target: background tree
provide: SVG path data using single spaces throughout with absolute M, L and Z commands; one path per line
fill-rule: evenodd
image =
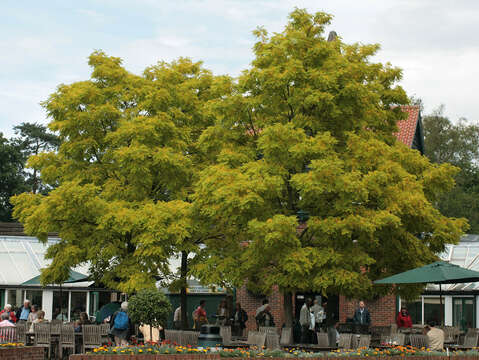
M 423 121 L 425 140 L 425 154 L 432 161 L 436 163 L 450 163 L 460 168 L 460 172 L 455 176 L 456 186 L 450 191 L 441 196 L 437 204 L 441 212 L 447 216 L 468 218 L 471 233 L 479 233 L 479 169 L 478 165 L 479 157 L 479 124 L 469 122 L 465 119 L 461 119 L 456 123 L 452 123 L 444 114 L 444 106 L 441 106 L 431 114 L 423 117 Z
M 156 289 L 145 289 L 130 297 L 128 304 L 128 314 L 134 323 L 150 325 L 150 339 L 153 339 L 152 332 L 153 327 L 157 328 L 161 326 L 166 328 L 168 318 L 172 310 L 171 304 L 165 294 Z
M 397 131 L 396 122 L 406 116 L 397 105 L 408 103 L 407 95 L 396 83 L 401 77 L 401 71 L 388 65 L 373 63 L 369 59 L 378 51 L 379 45 L 344 44 L 340 39 L 330 42 L 325 39 L 324 31 L 332 16 L 322 13 L 311 14 L 298 9 L 293 12 L 283 32 L 269 36 L 263 28 L 256 31 L 255 58 L 250 69 L 244 72 L 234 93 L 216 105 L 217 123 L 202 134 L 202 150 L 218 162 L 203 171 L 194 196 L 194 206 L 208 224 L 225 238 L 206 242 L 207 261 L 196 266 L 196 274 L 208 283 L 227 278 L 240 287 L 246 278 L 249 288 L 265 294 L 276 284 L 284 295 L 287 327 L 292 323 L 292 292 L 299 291 L 369 297 L 391 290 L 387 288 L 372 288 L 372 280 L 433 261 L 446 243 L 456 243 L 465 227 L 465 220 L 449 219 L 432 206 L 440 195 L 451 188 L 456 169 L 449 165 L 434 165 L 417 152 L 397 143 L 393 133 Z M 301 211 L 310 214 L 306 225 L 298 227 L 297 215 Z
M 54 151 L 58 148 L 59 142 L 59 138 L 54 134 L 48 131 L 46 126 L 36 123 L 23 123 L 14 127 L 15 134 L 19 136 L 12 141 L 21 149 L 25 163 L 30 156 L 37 155 L 42 152 L 47 152 Z M 38 169 L 33 168 L 31 173 L 27 173 L 26 182 L 34 194 L 38 191 L 46 191 L 47 189 L 43 188 L 39 180 Z
M 10 197 L 17 194 L 27 191 L 28 187 L 25 183 L 24 160 L 21 150 L 18 146 L 5 137 L 0 132 L 0 221 L 4 221 L 7 222 L 12 221 L 12 209 L 13 207 L 10 202 Z

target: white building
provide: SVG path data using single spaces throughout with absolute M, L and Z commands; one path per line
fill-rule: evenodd
M 64 315 L 69 321 L 77 318 L 80 312 L 84 311 L 93 316 L 100 307 L 110 302 L 119 300 L 119 293 L 101 288 L 94 288 L 91 282 L 82 282 L 62 285 L 61 289 L 57 286 L 26 286 L 21 284 L 41 274 L 40 269 L 47 266 L 48 262 L 45 258 L 45 253 L 48 246 L 60 240 L 53 234 L 48 239 L 47 244 L 43 244 L 35 237 L 26 236 L 21 225 L 12 223 L 0 223 L 0 304 L 2 309 L 7 303 L 17 307 L 21 306 L 26 298 L 33 304 L 38 305 L 46 314 L 46 318 L 50 320 L 58 315 L 61 308 Z M 88 267 L 73 269 L 88 276 Z

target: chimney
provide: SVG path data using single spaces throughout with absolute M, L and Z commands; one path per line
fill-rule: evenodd
M 327 41 L 330 42 L 331 42 L 337 39 L 337 33 L 334 31 L 330 31 L 330 33 L 329 33 Z

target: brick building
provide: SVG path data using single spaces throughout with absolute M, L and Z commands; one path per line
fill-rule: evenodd
M 424 144 L 422 122 L 419 106 L 402 106 L 403 111 L 407 113 L 408 117 L 398 123 L 398 132 L 396 135 L 399 141 L 412 148 L 424 153 Z M 394 322 L 397 311 L 398 303 L 398 298 L 394 295 L 388 295 L 377 300 L 366 303 L 371 313 L 372 323 L 375 325 L 388 325 Z M 344 296 L 334 297 L 328 297 L 328 316 L 338 317 L 341 322 L 345 322 L 347 318 L 352 317 L 358 301 L 357 299 L 348 299 Z M 264 297 L 255 295 L 251 293 L 244 286 L 236 291 L 236 295 L 237 301 L 241 303 L 248 315 L 247 329 L 253 329 L 256 327 L 255 320 L 255 314 L 256 310 L 262 303 Z M 283 298 L 276 288 L 272 292 L 268 297 L 272 312 L 276 325 L 280 327 L 284 323 L 283 302 Z M 295 312 L 295 316 L 299 318 L 299 310 L 306 297 L 315 297 L 320 298 L 320 296 L 315 294 L 296 294 L 293 298 L 293 308 Z

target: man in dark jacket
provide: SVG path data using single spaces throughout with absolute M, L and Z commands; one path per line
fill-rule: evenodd
M 355 311 L 354 315 L 353 320 L 354 323 L 360 325 L 365 325 L 369 326 L 371 323 L 370 313 L 369 312 L 365 305 L 364 301 L 360 301 L 359 304 L 359 308 Z

